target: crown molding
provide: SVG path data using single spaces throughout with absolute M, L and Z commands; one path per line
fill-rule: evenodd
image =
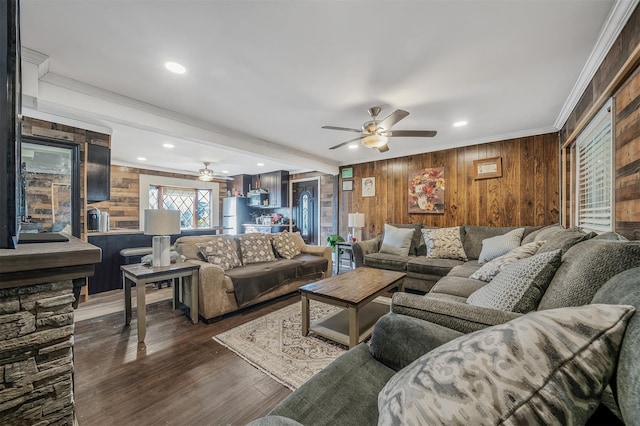
M 48 73 L 49 61 L 49 56 L 25 47 L 21 47 L 21 59 L 27 63 L 34 65 L 38 68 L 38 77 L 41 78 Z
M 601 31 L 597 41 L 579 76 L 561 110 L 554 124 L 554 128 L 561 129 L 564 125 L 600 66 L 631 15 L 636 8 L 640 0 L 617 0 L 610 13 Z

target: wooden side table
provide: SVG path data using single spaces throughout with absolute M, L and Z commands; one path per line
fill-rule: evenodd
M 350 264 L 351 268 L 349 269 L 354 269 L 353 266 L 354 261 L 353 256 L 352 243 L 348 242 L 337 242 L 336 245 L 337 256 L 336 275 L 340 273 L 340 259 L 341 261 L 340 254 L 340 250 L 343 250 L 349 253 L 350 259 Z
M 131 294 L 131 283 L 135 283 L 137 291 L 138 342 L 143 342 L 146 335 L 146 314 L 145 287 L 147 283 L 151 283 L 159 281 L 174 280 L 173 293 L 173 309 L 178 309 L 180 304 L 179 299 L 180 290 L 183 282 L 183 278 L 188 278 L 187 281 L 191 286 L 191 303 L 190 316 L 194 325 L 198 322 L 198 272 L 201 266 L 186 262 L 184 263 L 177 263 L 164 267 L 153 267 L 140 264 L 122 265 L 125 309 L 125 325 L 130 325 L 132 313 Z M 174 282 L 178 278 L 178 283 Z

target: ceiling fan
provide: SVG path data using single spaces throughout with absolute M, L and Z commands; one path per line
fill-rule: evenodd
M 233 180 L 233 178 L 223 175 L 215 174 L 213 170 L 208 168 L 211 162 L 203 162 L 204 168 L 199 170 L 200 175 L 199 178 L 202 181 L 209 182 L 215 180 L 213 179 Z
M 380 152 L 385 152 L 389 150 L 387 143 L 389 137 L 433 137 L 438 133 L 433 130 L 400 130 L 392 131 L 391 127 L 407 116 L 409 112 L 402 110 L 396 110 L 384 119 L 380 121 L 377 120 L 377 116 L 381 111 L 382 107 L 377 106 L 367 109 L 372 119 L 363 124 L 361 129 L 357 129 L 331 126 L 324 126 L 321 128 L 326 129 L 348 131 L 362 133 L 359 137 L 343 142 L 328 149 L 336 149 L 355 141 L 360 140 L 365 147 L 376 149 Z

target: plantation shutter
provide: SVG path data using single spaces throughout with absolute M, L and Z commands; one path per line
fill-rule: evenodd
M 576 142 L 577 150 L 577 192 L 577 226 L 586 231 L 594 231 L 600 233 L 613 230 L 613 208 L 612 195 L 613 191 L 612 168 L 613 162 L 612 157 L 613 153 L 612 146 L 612 103 L 610 99 L 578 137 Z

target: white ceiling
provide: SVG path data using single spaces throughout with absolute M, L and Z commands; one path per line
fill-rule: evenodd
M 215 171 L 227 170 L 232 174 L 277 170 L 337 172 L 337 165 L 363 162 L 552 131 L 561 126 L 599 61 L 637 1 L 594 0 L 514 1 L 333 1 L 45 0 L 21 0 L 22 45 L 29 59 L 42 53 L 35 105 L 25 107 L 25 115 L 62 117 L 112 132 L 112 162 L 151 169 L 192 172 L 202 167 L 202 161 L 213 161 Z M 389 151 L 383 154 L 365 148 L 328 150 L 332 146 L 358 135 L 352 133 L 320 129 L 324 125 L 358 127 L 368 119 L 367 107 L 383 105 L 382 117 L 399 108 L 411 113 L 393 129 L 437 129 L 435 138 L 391 138 Z M 188 69 L 184 75 L 170 74 L 162 64 L 176 60 Z M 453 128 L 453 121 L 468 120 L 467 127 Z M 177 145 L 172 150 L 160 147 L 167 140 Z M 135 160 L 142 154 L 147 162 Z

